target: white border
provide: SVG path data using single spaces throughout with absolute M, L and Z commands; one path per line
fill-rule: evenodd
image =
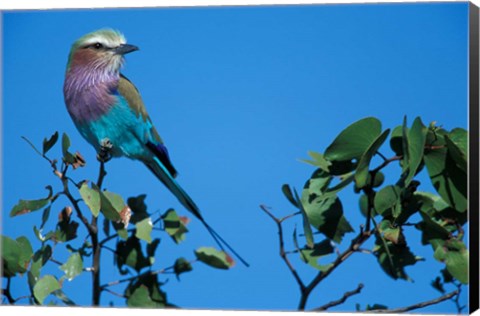
M 375 0 L 364 0 L 360 1 L 350 0 L 261 0 L 173 0 L 108 0 L 58 1 L 36 0 L 1 0 L 0 5 L 0 10 L 58 9 L 93 8 L 126 8 L 149 7 L 171 7 L 194 6 L 226 6 L 265 5 L 323 4 L 342 3 L 381 3 L 420 2 L 411 0 L 393 0 L 389 1 Z M 141 316 L 160 316 L 164 315 L 173 316 L 241 316 L 247 315 L 256 316 L 297 316 L 302 314 L 295 312 L 245 311 L 201 310 L 173 310 L 151 309 L 103 308 L 59 307 L 41 307 L 7 306 L 1 305 L 0 314 L 8 316 L 36 315 L 63 316 L 67 314 L 71 316 L 83 316 L 87 312 L 90 316 L 103 315 L 107 313 L 115 313 L 119 316 L 137 315 L 141 312 Z M 352 313 L 335 313 L 329 312 L 329 316 L 357 315 Z M 464 2 L 466 1 L 438 0 L 428 2 Z M 480 0 L 472 0 L 471 2 L 480 7 Z M 0 30 L 3 27 L 0 11 Z M 480 316 L 480 310 L 472 315 Z M 0 58 L 2 56 L 0 43 Z M 1 82 L 1 71 L 0 73 L 0 84 Z
M 30 0 L 3 0 L 0 4 L 0 10 L 25 9 L 43 9 L 88 8 L 123 8 L 146 7 L 162 7 L 201 6 L 218 6 L 231 5 L 235 6 L 256 5 L 277 5 L 300 4 L 321 4 L 344 3 L 381 3 L 389 2 L 393 3 L 408 2 L 420 2 L 412 0 L 393 0 L 389 1 L 379 0 L 363 0 L 359 1 L 351 0 L 263 0 L 177 0 L 175 1 L 169 0 L 102 0 L 64 1 Z M 422 1 L 425 2 L 466 2 L 458 0 L 437 0 L 435 1 Z M 480 0 L 470 1 L 480 7 Z

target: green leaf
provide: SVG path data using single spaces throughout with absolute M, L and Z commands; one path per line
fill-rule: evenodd
M 75 239 L 77 236 L 77 232 L 79 224 L 76 222 L 71 220 L 71 216 L 72 210 L 70 207 L 66 207 L 61 211 L 57 225 L 54 238 L 58 242 L 66 242 Z
M 385 178 L 384 174 L 380 171 L 377 171 L 375 174 L 375 176 L 372 183 L 373 183 L 372 186 L 374 188 L 380 187 L 384 182 Z M 369 172 L 369 178 L 368 176 L 367 182 L 371 181 L 371 176 Z
M 408 131 L 407 122 L 407 118 L 405 115 L 404 118 L 402 128 L 402 149 L 403 153 L 402 162 L 402 170 L 405 172 L 407 170 L 409 161 L 410 161 L 408 148 L 409 149 Z
M 118 222 L 122 220 L 120 214 L 124 209 L 126 205 L 123 199 L 120 195 L 108 191 L 100 192 L 101 210 L 102 213 L 105 217 L 114 222 Z M 92 184 L 93 189 L 98 188 Z
M 147 211 L 147 207 L 145 203 L 146 196 L 147 195 L 143 194 L 136 197 L 131 197 L 127 199 L 127 203 L 130 208 L 131 209 L 133 214 L 132 214 L 130 222 L 134 224 L 145 219 L 146 218 L 150 217 L 150 215 Z
M 153 265 L 155 261 L 155 252 L 160 242 L 160 239 L 157 238 L 147 245 L 147 255 L 149 259 L 150 263 L 150 265 Z
M 148 307 L 153 308 L 158 307 L 157 304 L 152 299 L 149 294 L 148 288 L 144 286 L 141 286 L 134 290 L 134 292 L 128 297 L 127 301 L 127 305 L 130 307 L 144 307 L 142 308 Z M 162 306 L 159 307 L 163 307 L 163 304 Z
M 301 160 L 301 161 L 312 165 L 318 167 L 323 170 L 327 172 L 329 172 L 329 168 L 332 164 L 333 163 L 329 161 L 320 153 L 309 151 L 308 153 L 313 160 Z
M 229 256 L 226 252 L 217 250 L 212 247 L 202 247 L 195 250 L 195 255 L 198 260 L 212 267 L 220 269 L 228 269 L 232 268 L 235 264 L 234 260 Z
M 374 200 L 374 208 L 378 214 L 382 215 L 388 210 L 393 213 L 397 213 L 395 206 L 401 203 L 401 188 L 397 186 L 391 185 L 386 186 L 376 193 Z M 394 214 L 395 218 L 399 214 Z
M 12 217 L 29 213 L 33 211 L 35 211 L 44 207 L 49 203 L 52 196 L 52 189 L 50 186 L 46 186 L 49 191 L 49 195 L 45 198 L 34 200 L 19 200 L 19 202 L 11 209 L 10 213 L 10 217 Z
M 81 196 L 84 201 L 95 217 L 98 217 L 100 210 L 101 204 L 100 193 L 97 187 L 95 186 L 97 188 L 90 188 L 86 182 L 84 182 L 81 186 L 79 190 Z
M 444 290 L 443 283 L 441 281 L 441 277 L 437 276 L 434 281 L 431 282 L 431 286 L 437 290 L 442 293 L 445 293 L 445 288 Z
M 141 248 L 140 240 L 134 236 L 130 236 L 126 241 L 121 240 L 117 243 L 116 252 L 116 263 L 120 273 L 125 275 L 129 271 L 121 269 L 126 265 L 134 269 L 138 272 L 143 268 L 151 266 L 152 261 L 145 256 Z
M 23 236 L 19 237 L 15 240 L 1 234 L 1 242 L 2 248 L 1 256 L 3 263 L 3 271 L 5 276 L 9 277 L 14 276 L 18 273 L 22 274 L 26 272 L 31 259 L 33 255 L 33 250 L 29 241 L 26 237 Z
M 136 232 L 135 236 L 139 239 L 144 240 L 151 244 L 152 240 L 151 235 L 153 224 L 150 218 L 145 218 L 145 219 L 135 224 L 136 228 Z
M 361 157 L 356 169 L 355 178 L 355 183 L 358 188 L 362 188 L 367 185 L 368 176 L 369 174 L 369 169 L 370 161 L 387 138 L 391 129 L 387 129 L 379 136 L 374 140 Z
M 346 161 L 332 161 L 332 164 L 329 169 L 329 174 L 333 176 L 343 176 L 350 173 L 350 172 L 354 171 L 357 165 L 357 162 L 356 162 L 348 160 Z
M 41 229 L 42 229 L 48 220 L 50 215 L 51 207 L 51 205 L 49 205 L 49 206 L 45 208 L 42 214 L 42 222 L 40 228 Z
M 448 153 L 453 160 L 456 164 L 465 174 L 468 170 L 467 169 L 468 154 L 467 147 L 467 137 L 468 135 L 466 131 L 462 129 L 456 129 L 449 134 L 450 135 L 445 135 L 444 138 L 448 149 Z M 450 138 L 453 137 L 453 139 Z
M 403 127 L 404 126 L 400 125 L 393 129 L 390 138 L 390 146 L 397 156 L 403 156 Z
M 422 260 L 422 258 L 414 256 L 407 245 L 403 243 L 395 244 L 389 241 L 382 239 L 378 234 L 377 236 L 375 246 L 373 250 L 378 261 L 385 273 L 394 279 L 403 279 L 408 281 L 412 281 L 410 277 L 406 274 L 405 269 L 406 266 L 413 265 L 418 261 Z
M 345 188 L 351 183 L 353 182 L 354 178 L 354 173 L 350 173 L 343 176 L 341 181 L 333 187 L 327 189 L 323 191 L 323 197 L 332 197 Z
M 44 155 L 54 146 L 58 139 L 59 133 L 58 135 L 58 131 L 56 131 L 47 141 L 46 137 L 43 141 L 43 155 Z
M 288 199 L 291 204 L 298 208 L 299 207 L 299 203 L 298 202 L 294 197 L 291 189 L 289 185 L 287 184 L 283 184 L 282 187 L 282 191 L 287 199 Z
M 433 185 L 444 201 L 459 212 L 466 212 L 468 204 L 467 197 L 467 174 L 458 167 L 456 163 L 447 152 L 447 148 L 441 147 L 427 152 L 424 157 L 426 166 Z
M 37 301 L 41 304 L 43 304 L 44 299 L 53 292 L 58 290 L 62 288 L 61 287 L 59 283 L 55 277 L 51 275 L 46 275 L 38 281 L 35 285 L 33 289 L 33 294 Z
M 62 147 L 63 159 L 65 163 L 70 164 L 74 164 L 75 162 L 75 156 L 71 153 L 68 150 L 71 144 L 68 135 L 65 133 L 63 133 L 62 138 Z
M 404 180 L 404 185 L 405 187 L 409 185 L 416 173 L 423 159 L 423 154 L 428 130 L 423 124 L 421 119 L 418 116 L 413 123 L 412 127 L 407 134 L 408 140 L 406 145 L 408 146 L 408 157 L 403 160 L 408 162 L 408 172 L 405 173 L 406 177 Z
M 434 258 L 441 262 L 444 262 L 449 273 L 455 278 L 459 281 L 464 284 L 468 284 L 469 279 L 468 268 L 469 258 L 469 254 L 468 250 L 463 242 L 453 239 L 452 240 L 448 240 L 441 246 L 437 247 L 434 254 Z
M 65 294 L 62 290 L 58 290 L 51 293 L 54 295 L 64 303 L 68 306 L 77 306 L 77 304 L 65 295 Z
M 309 248 L 313 248 L 314 244 L 313 234 L 311 228 L 308 217 L 304 208 L 303 207 L 302 203 L 299 203 L 299 208 L 301 212 L 303 221 L 303 226 L 304 232 L 306 239 L 306 243 Z M 294 192 L 295 196 L 295 200 L 299 201 L 300 199 L 296 190 Z
M 421 211 L 420 214 L 423 220 L 418 226 L 416 227 L 422 231 L 422 244 L 425 245 L 429 243 L 431 244 L 434 250 L 439 246 L 443 245 L 444 241 L 451 237 L 451 233 L 443 226 L 433 218 L 425 212 Z
M 164 223 L 164 227 L 166 232 L 171 236 L 175 243 L 179 243 L 185 239 L 186 237 L 185 233 L 189 231 L 188 230 L 185 225 L 188 223 L 188 218 L 178 216 L 174 209 L 169 209 L 166 213 L 162 215 L 162 219 Z
M 62 136 L 62 152 L 64 156 L 67 153 L 70 146 L 71 145 L 70 140 L 67 134 L 65 133 L 63 133 Z
M 390 220 L 386 219 L 384 219 L 379 225 L 379 232 L 383 234 L 383 236 L 386 240 L 390 241 L 395 244 L 404 243 L 405 243 L 405 239 L 402 232 L 401 226 L 395 226 Z
M 70 281 L 77 276 L 83 271 L 83 261 L 81 255 L 78 253 L 73 253 L 69 258 L 66 263 L 65 263 L 59 267 L 61 270 L 65 272 L 65 277 L 66 277 L 68 281 Z
M 415 194 L 419 202 L 420 206 L 420 210 L 425 213 L 429 216 L 433 218 L 449 231 L 452 232 L 459 230 L 457 225 L 463 226 L 468 220 L 467 216 L 467 212 L 460 213 L 448 205 L 440 196 L 426 192 L 416 191 Z
M 179 280 L 179 275 L 183 273 L 188 272 L 193 270 L 191 263 L 187 260 L 185 258 L 181 257 L 176 260 L 174 266 L 174 271 L 178 280 Z
M 368 213 L 368 196 L 364 194 L 362 194 L 359 199 L 359 207 L 361 212 L 364 217 L 367 217 Z M 372 216 L 377 215 L 375 214 L 369 214 Z
M 418 116 L 414 121 L 414 122 L 411 128 L 408 132 L 408 174 L 405 180 L 405 186 L 408 186 L 415 175 L 423 159 L 426 138 L 428 130 L 423 124 L 420 118 Z
M 135 281 L 128 286 L 125 291 L 125 295 L 127 298 L 127 307 L 137 307 L 162 308 L 170 305 L 167 303 L 166 294 L 160 288 L 161 285 L 158 281 L 158 275 L 148 275 L 141 277 L 136 281 Z
M 332 264 L 321 265 L 317 262 L 320 258 L 328 255 L 334 252 L 334 249 L 331 244 L 330 240 L 326 239 L 321 242 L 314 245 L 313 249 L 304 249 L 300 250 L 300 256 L 303 261 L 318 270 L 324 272 L 330 268 Z
M 311 225 L 318 229 L 324 235 L 338 243 L 340 243 L 345 233 L 353 232 L 353 229 L 346 219 L 343 214 L 343 208 L 341 202 L 336 196 L 327 198 L 317 197 L 311 201 L 309 200 L 308 189 L 304 189 L 302 196 L 302 204 L 305 210 L 305 212 Z
M 358 159 L 362 156 L 372 143 L 381 133 L 381 124 L 378 119 L 371 117 L 367 117 L 352 124 L 345 129 L 338 135 L 330 146 L 326 150 L 324 156 L 328 161 L 345 161 L 354 159 Z
M 38 280 L 40 276 L 40 272 L 42 267 L 47 263 L 49 259 L 52 255 L 52 249 L 50 245 L 45 245 L 47 246 L 41 246 L 43 247 L 38 250 L 37 250 L 33 256 L 32 261 L 30 268 L 31 275 L 35 278 L 32 280 L 36 283 Z

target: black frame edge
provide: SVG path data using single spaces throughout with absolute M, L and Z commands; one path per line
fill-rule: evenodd
M 471 2 L 469 5 L 469 137 L 469 198 L 469 243 L 470 247 L 469 260 L 469 314 L 479 309 L 479 211 L 479 8 Z

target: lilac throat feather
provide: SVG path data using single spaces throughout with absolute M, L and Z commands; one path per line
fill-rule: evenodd
M 98 119 L 101 115 L 105 114 L 117 100 L 116 96 L 117 92 L 118 83 L 120 76 L 119 70 L 124 62 L 122 56 L 107 56 L 110 58 L 99 58 L 90 51 L 81 49 L 74 53 L 68 65 L 64 85 L 64 96 L 68 111 L 75 122 L 80 123 Z

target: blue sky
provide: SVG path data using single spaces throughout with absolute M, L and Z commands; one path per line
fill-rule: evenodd
M 294 211 L 279 189 L 286 182 L 300 190 L 315 168 L 298 161 L 310 150 L 322 152 L 343 128 L 363 117 L 376 116 L 386 129 L 400 125 L 405 114 L 411 123 L 419 115 L 426 124 L 434 120 L 447 129 L 467 126 L 468 40 L 468 3 L 433 4 L 328 5 L 100 10 L 73 10 L 6 12 L 3 17 L 3 234 L 13 237 L 25 235 L 34 240 L 32 226 L 40 222 L 41 212 L 13 218 L 6 215 L 17 200 L 43 197 L 46 185 L 59 186 L 49 167 L 20 137 L 25 136 L 37 144 L 57 130 L 70 136 L 73 149 L 80 151 L 87 160 L 87 167 L 75 172 L 75 179 L 96 179 L 98 168 L 94 151 L 78 134 L 64 106 L 62 88 L 67 56 L 72 42 L 84 34 L 103 27 L 119 28 L 140 51 L 128 55 L 123 73 L 136 84 L 180 174 L 178 180 L 200 206 L 205 217 L 251 264 L 250 269 L 240 265 L 229 271 L 216 270 L 196 263 L 193 272 L 182 275 L 180 283 L 173 276 L 161 276 L 169 282 L 163 287 L 172 303 L 190 308 L 294 310 L 299 298 L 297 285 L 279 257 L 276 226 L 258 207 L 264 203 L 280 216 Z M 380 303 L 393 308 L 412 304 L 440 296 L 429 284 L 443 267 L 433 259 L 430 247 L 415 247 L 414 253 L 428 260 L 406 270 L 415 282 L 395 281 L 382 272 L 373 256 L 357 253 L 324 281 L 311 296 L 308 307 L 313 308 L 340 297 L 361 282 L 366 285 L 362 292 L 334 310 L 341 311 L 355 310 L 355 304 Z M 189 215 L 143 165 L 124 158 L 108 162 L 105 187 L 126 197 L 147 193 L 148 210 L 162 212 L 173 206 L 183 215 Z M 194 259 L 193 250 L 200 246 L 214 244 L 199 221 L 191 221 L 186 241 L 178 246 L 163 234 L 156 263 L 157 268 L 169 266 L 180 256 Z M 78 304 L 89 305 L 89 274 L 64 284 L 64 290 Z M 363 222 L 356 196 L 350 190 L 341 195 L 346 217 L 355 229 Z M 294 263 L 305 280 L 311 279 L 316 272 L 295 257 Z M 421 312 L 456 312 L 454 303 L 447 303 L 426 308 Z M 14 281 L 13 296 L 26 295 L 26 279 Z M 124 304 L 116 297 L 104 292 L 101 304 Z M 420 235 L 412 229 L 407 238 L 412 245 L 420 244 Z M 119 277 L 103 269 L 102 283 Z M 427 178 L 422 177 L 422 190 L 432 191 Z M 386 179 L 392 181 L 399 171 L 393 166 Z M 116 271 L 106 250 L 104 264 Z M 354 234 L 348 234 L 340 248 L 344 249 Z M 286 236 L 291 236 L 293 222 L 286 226 Z M 64 259 L 69 254 L 58 252 L 58 260 Z M 54 267 L 44 272 L 62 274 Z M 59 201 L 57 212 L 68 202 Z M 461 299 L 466 304 L 467 296 L 464 290 Z M 52 213 L 50 229 L 56 224 Z M 383 153 L 391 155 L 386 145 Z

